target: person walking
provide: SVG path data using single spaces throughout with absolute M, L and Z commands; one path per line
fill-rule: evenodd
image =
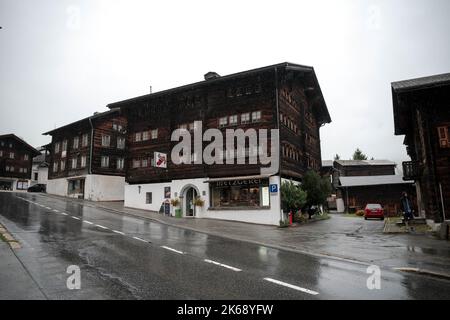
M 414 219 L 413 210 L 411 201 L 408 196 L 407 192 L 404 191 L 402 194 L 401 201 L 401 207 L 404 214 L 405 220 L 410 220 Z

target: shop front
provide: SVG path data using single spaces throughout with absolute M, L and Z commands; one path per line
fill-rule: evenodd
M 204 218 L 237 221 L 261 224 L 278 225 L 281 218 L 281 210 L 279 189 L 280 181 L 280 176 L 262 176 L 256 176 L 213 178 L 181 179 L 158 183 L 125 185 L 125 206 L 127 207 L 161 212 L 162 205 L 173 199 L 179 199 L 179 206 L 171 208 L 170 212 L 175 216 L 175 209 L 181 210 L 181 217 Z
M 210 193 L 211 197 L 210 202 L 210 210 L 219 209 L 265 209 L 270 208 L 269 183 L 269 178 L 233 178 L 229 179 L 216 180 L 212 179 L 208 181 L 210 186 Z
M 11 179 L 0 179 L 0 190 L 7 190 L 12 191 L 14 188 L 14 183 L 15 181 Z

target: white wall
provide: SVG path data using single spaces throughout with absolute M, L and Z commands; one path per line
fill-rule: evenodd
M 46 193 L 51 194 L 63 196 L 67 196 L 68 186 L 68 182 L 66 178 L 60 178 L 56 179 L 52 179 L 48 180 L 46 188 Z
M 38 179 L 37 183 L 42 184 L 47 184 L 48 180 L 48 167 L 39 167 L 38 172 Z
M 85 193 L 84 198 L 89 200 L 98 201 L 124 201 L 124 192 L 125 178 L 118 176 L 96 175 L 87 175 L 85 182 Z
M 78 178 L 85 178 L 85 190 L 84 199 L 95 201 L 124 201 L 124 192 L 125 178 L 123 177 L 99 175 L 85 175 Z M 47 181 L 47 193 L 56 195 L 72 197 L 78 197 L 78 194 L 68 195 L 68 178 L 61 178 L 57 179 L 51 179 Z M 72 179 L 76 177 L 71 177 Z
M 126 207 L 135 208 L 154 211 L 159 211 L 161 205 L 164 200 L 164 187 L 171 187 L 172 198 L 174 198 L 174 192 L 177 192 L 173 189 L 171 181 L 166 183 L 143 184 L 139 185 L 125 185 L 125 195 L 124 204 Z M 152 192 L 152 204 L 146 204 L 146 192 Z
M 196 218 L 206 218 L 228 220 L 239 221 L 262 224 L 275 225 L 279 225 L 280 218 L 280 192 L 270 196 L 270 209 L 244 210 L 208 210 L 210 197 L 209 192 L 209 184 L 205 183 L 205 179 L 184 179 L 182 180 L 173 180 L 172 182 L 135 185 L 125 185 L 125 206 L 135 208 L 155 211 L 159 211 L 161 205 L 164 200 L 164 187 L 171 187 L 171 198 L 180 197 L 183 188 L 187 185 L 193 185 L 198 189 L 200 197 L 206 202 L 204 208 L 196 208 Z M 272 176 L 269 181 L 270 184 L 276 184 L 280 187 L 280 176 Z M 152 204 L 146 204 L 146 192 L 152 192 Z M 184 204 L 182 201 L 181 205 L 184 213 Z M 204 191 L 206 195 L 202 195 Z

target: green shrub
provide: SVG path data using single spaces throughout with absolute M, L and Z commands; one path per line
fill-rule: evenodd
M 301 208 L 305 205 L 307 197 L 307 193 L 300 188 L 300 187 L 296 185 L 291 181 L 284 181 L 281 186 L 281 195 L 282 207 L 284 212 L 295 211 Z

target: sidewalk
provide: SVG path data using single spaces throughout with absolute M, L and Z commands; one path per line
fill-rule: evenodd
M 437 273 L 450 279 L 450 242 L 436 239 L 430 235 L 416 234 L 383 234 L 384 223 L 380 221 L 368 220 L 348 217 L 338 214 L 331 214 L 331 219 L 316 222 L 309 224 L 287 228 L 211 219 L 177 218 L 164 216 L 156 212 L 134 209 L 124 207 L 123 202 L 96 202 L 74 199 L 69 199 L 87 206 L 99 208 L 116 213 L 153 220 L 168 225 L 220 237 L 247 242 L 283 250 L 298 252 L 321 257 L 346 260 L 367 265 L 375 264 L 385 268 L 392 268 L 429 273 Z M 57 197 L 67 200 L 67 198 Z
M 36 283 L 25 269 L 8 244 L 0 239 L 0 300 L 42 300 L 47 298 L 45 296 L 41 291 Z

